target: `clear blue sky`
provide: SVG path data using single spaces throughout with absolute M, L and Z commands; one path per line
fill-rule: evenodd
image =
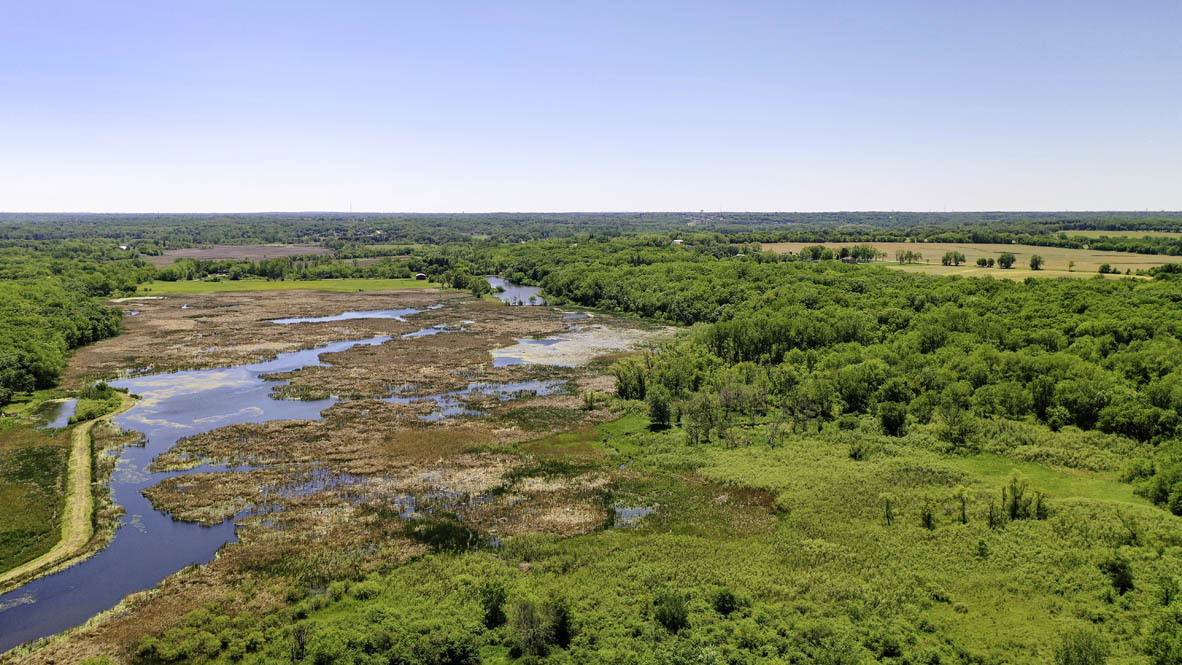
M 1182 2 L 961 2 L 522 2 L 37 1 L 0 5 L 0 211 L 197 211 L 346 210 L 393 211 L 751 210 L 991 210 L 1182 209 Z

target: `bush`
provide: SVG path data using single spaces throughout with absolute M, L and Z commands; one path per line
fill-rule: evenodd
M 532 598 L 526 597 L 516 599 L 510 608 L 508 620 L 509 640 L 514 657 L 528 656 L 539 657 L 547 655 L 553 647 L 566 648 L 574 637 L 574 631 L 571 611 L 565 598 L 555 593 L 550 593 L 539 606 Z
M 483 621 L 485 626 L 491 629 L 503 625 L 506 621 L 506 616 L 503 608 L 506 598 L 506 591 L 503 581 L 493 581 L 484 583 L 480 589 L 480 600 L 483 613 Z
M 512 653 L 516 658 L 523 655 L 538 656 L 545 656 L 549 651 L 549 638 L 541 615 L 532 599 L 528 598 L 519 598 L 511 605 L 508 619 L 509 639 L 512 645 Z
M 673 591 L 664 591 L 656 596 L 654 600 L 654 618 L 671 633 L 676 633 L 683 629 L 689 628 L 687 599 L 684 595 Z
M 355 599 L 364 600 L 376 597 L 382 592 L 383 588 L 381 584 L 375 580 L 367 580 L 353 585 L 351 592 Z
M 555 593 L 551 593 L 544 601 L 541 608 L 546 636 L 550 644 L 564 649 L 568 647 L 574 635 L 574 630 L 571 611 L 565 598 Z
M 728 616 L 734 612 L 742 608 L 746 603 L 732 592 L 729 588 L 723 588 L 714 595 L 712 602 L 713 607 L 721 616 Z
M 1113 587 L 1120 595 L 1134 589 L 1134 577 L 1130 561 L 1118 552 L 1115 552 L 1099 564 L 1100 570 L 1109 577 Z
M 921 521 L 921 525 L 926 529 L 931 530 L 935 530 L 935 512 L 933 504 L 929 501 L 926 501 L 921 507 L 920 513 Z
M 1160 605 L 1164 607 L 1169 607 L 1180 596 L 1180 589 L 1177 581 L 1173 576 L 1168 575 L 1161 577 L 1155 596 L 1155 598 Z
M 1090 627 L 1083 627 L 1069 631 L 1064 635 L 1060 644 L 1054 651 L 1054 661 L 1056 665 L 1101 665 L 1106 662 L 1109 651 L 1108 646 L 1103 637 Z
M 903 436 L 906 432 L 906 427 L 907 409 L 905 405 L 895 402 L 885 402 L 880 404 L 878 409 L 880 422 L 883 432 L 890 436 L 898 437 Z

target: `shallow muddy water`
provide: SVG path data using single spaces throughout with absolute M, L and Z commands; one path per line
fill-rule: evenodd
M 316 317 L 295 317 L 271 319 L 272 323 L 283 325 L 306 323 L 332 322 L 363 319 L 391 319 L 399 321 L 406 321 L 405 317 L 419 313 L 423 310 L 413 308 L 405 309 L 348 311 L 335 315 Z
M 596 356 L 606 353 L 631 349 L 644 342 L 649 335 L 641 331 L 621 329 L 615 330 L 599 325 L 585 326 L 569 323 L 570 331 L 541 339 L 518 339 L 515 345 L 491 351 L 494 368 L 525 364 L 537 364 L 572 367 L 584 364 Z
M 378 345 L 391 339 L 383 336 L 359 341 L 346 341 L 281 355 L 270 361 L 242 366 L 141 376 L 110 382 L 142 397 L 135 407 L 113 419 L 117 426 L 142 432 L 148 437 L 146 446 L 123 448 L 111 481 L 112 499 L 125 509 L 111 544 L 88 559 L 57 573 L 35 580 L 0 597 L 0 653 L 24 642 L 68 629 L 111 607 L 130 593 L 153 587 L 164 578 L 190 564 L 208 562 L 222 545 L 235 539 L 234 518 L 213 527 L 178 521 L 155 509 L 140 492 L 166 478 L 216 469 L 207 465 L 179 472 L 148 472 L 150 461 L 182 438 L 231 424 L 286 419 L 318 419 L 321 412 L 338 400 L 298 401 L 273 399 L 270 392 L 284 382 L 263 380 L 262 376 L 321 364 L 320 355 L 363 345 Z
M 565 380 L 552 380 L 548 381 L 531 380 L 522 382 L 494 383 L 473 382 L 461 390 L 422 396 L 407 397 L 397 396 L 386 398 L 381 401 L 407 404 L 420 401 L 432 401 L 438 406 L 437 410 L 419 417 L 424 420 L 435 421 L 450 417 L 484 415 L 484 412 L 467 408 L 464 400 L 483 396 L 496 398 L 501 402 L 527 396 L 545 396 L 553 394 L 565 384 Z

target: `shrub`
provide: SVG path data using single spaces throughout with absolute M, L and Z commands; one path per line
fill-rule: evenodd
M 353 585 L 351 592 L 353 597 L 360 600 L 364 600 L 376 597 L 382 592 L 383 588 L 381 584 L 376 580 L 367 580 Z
M 1168 607 L 1179 597 L 1180 589 L 1177 581 L 1173 576 L 1167 575 L 1161 578 L 1155 596 L 1158 603 L 1164 607 Z
M 516 658 L 522 655 L 543 656 L 549 652 L 549 637 L 542 617 L 532 599 L 528 598 L 519 598 L 511 605 L 508 618 L 509 638 L 512 645 L 512 653 Z
M 506 598 L 506 591 L 503 581 L 493 581 L 484 583 L 480 589 L 480 601 L 483 612 L 483 621 L 485 626 L 491 629 L 503 625 L 507 619 L 503 608 Z
M 865 442 L 860 440 L 852 442 L 849 446 L 849 458 L 855 461 L 861 461 L 868 457 L 870 452 L 870 446 Z
M 540 605 L 529 597 L 523 597 L 514 601 L 510 608 L 508 619 L 508 637 L 514 657 L 530 656 L 539 657 L 547 655 L 552 647 L 567 648 L 574 636 L 572 615 L 568 603 L 564 597 L 552 591 Z
M 888 435 L 896 437 L 903 436 L 906 431 L 906 424 L 907 410 L 905 405 L 895 402 L 885 402 L 880 404 L 878 409 L 880 422 L 883 432 Z
M 1101 665 L 1106 662 L 1109 651 L 1108 646 L 1103 637 L 1090 627 L 1083 627 L 1069 631 L 1064 635 L 1060 644 L 1054 651 L 1054 661 L 1056 665 Z
M 1134 589 L 1134 577 L 1130 561 L 1118 552 L 1114 552 L 1099 564 L 1100 570 L 1109 577 L 1113 587 L 1120 595 Z
M 921 524 L 925 529 L 931 530 L 935 530 L 935 513 L 933 504 L 929 501 L 925 501 L 920 510 Z
M 714 595 L 712 602 L 715 611 L 724 616 L 728 616 L 742 607 L 745 603 L 728 588 L 723 588 Z
M 1151 620 L 1149 634 L 1145 642 L 1145 651 L 1151 665 L 1176 665 L 1182 661 L 1182 612 L 1176 609 L 1157 612 Z
M 541 608 L 546 637 L 550 644 L 564 649 L 568 647 L 574 635 L 574 630 L 571 611 L 566 598 L 556 593 L 551 593 L 544 601 Z
M 654 618 L 671 633 L 676 633 L 683 629 L 689 628 L 687 599 L 684 595 L 673 591 L 664 591 L 657 595 L 654 601 Z

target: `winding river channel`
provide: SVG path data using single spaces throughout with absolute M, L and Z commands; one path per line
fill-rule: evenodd
M 206 465 L 185 471 L 149 472 L 149 463 L 181 439 L 231 424 L 285 419 L 315 419 L 337 399 L 306 401 L 272 399 L 271 391 L 284 382 L 266 381 L 263 375 L 323 364 L 318 357 L 362 345 L 378 345 L 392 338 L 376 337 L 364 340 L 336 342 L 313 349 L 281 354 L 273 360 L 249 365 L 143 376 L 110 382 L 142 397 L 133 408 L 113 419 L 117 426 L 145 433 L 147 445 L 123 447 L 111 481 L 112 499 L 126 510 L 109 545 L 90 558 L 54 574 L 32 581 L 0 597 L 0 651 L 82 624 L 92 616 L 112 607 L 130 593 L 154 587 L 159 581 L 190 564 L 208 562 L 222 545 L 235 540 L 235 518 L 214 526 L 178 521 L 154 508 L 141 492 L 169 477 L 225 468 Z
M 286 382 L 267 380 L 263 376 L 323 364 L 321 354 L 338 352 L 361 345 L 380 345 L 393 338 L 382 336 L 357 341 L 339 341 L 312 349 L 280 354 L 273 360 L 247 365 L 146 375 L 109 382 L 141 398 L 134 407 L 112 419 L 116 426 L 144 433 L 146 445 L 123 447 L 111 480 L 112 500 L 124 509 L 111 543 L 91 557 L 61 571 L 33 581 L 0 596 L 0 653 L 26 642 L 67 630 L 118 604 L 126 595 L 150 588 L 187 565 L 209 562 L 222 545 L 236 540 L 235 524 L 247 511 L 212 527 L 178 520 L 154 508 L 142 492 L 169 477 L 234 468 L 207 464 L 181 471 L 151 472 L 150 462 L 181 439 L 233 424 L 278 420 L 319 419 L 322 411 L 336 403 L 337 398 L 309 401 L 274 399 L 271 392 Z M 406 402 L 425 399 L 436 402 L 438 409 L 424 418 L 431 420 L 451 416 L 480 414 L 465 407 L 460 399 L 475 392 L 509 400 L 522 390 L 544 395 L 556 389 L 558 382 L 524 382 L 517 384 L 472 384 L 464 390 L 421 397 L 389 397 L 387 401 Z M 276 325 L 382 318 L 401 320 L 420 312 L 416 309 L 352 311 L 333 316 L 274 319 Z M 504 289 L 495 295 L 509 304 L 543 304 L 536 287 L 521 287 L 494 277 L 488 280 Z M 401 337 L 405 339 L 461 330 L 458 326 L 437 325 Z

